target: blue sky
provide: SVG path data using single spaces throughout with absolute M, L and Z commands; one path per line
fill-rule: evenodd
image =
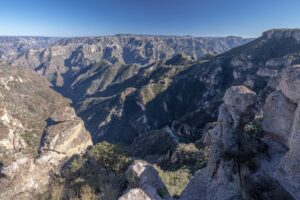
M 238 35 L 246 37 L 255 37 L 260 35 L 263 31 L 273 28 L 300 28 L 300 0 L 0 0 L 0 35 L 66 36 L 87 36 L 110 35 L 122 33 L 157 34 L 180 35 L 209 36 L 219 36 Z

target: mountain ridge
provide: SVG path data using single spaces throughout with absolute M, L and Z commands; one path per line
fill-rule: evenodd
M 44 39 L 42 38 L 34 39 L 26 38 L 23 40 L 16 38 L 10 38 L 12 43 L 6 43 L 4 39 L 0 37 L 0 60 L 4 61 L 13 65 L 19 65 L 33 69 L 44 75 L 53 85 L 62 86 L 64 83 L 64 79 L 75 71 L 84 67 L 104 60 L 113 64 L 117 63 L 146 65 L 158 60 L 169 59 L 178 53 L 184 53 L 196 59 L 210 53 L 221 53 L 239 45 L 243 44 L 251 40 L 238 37 L 218 38 L 203 38 L 175 36 L 150 36 L 127 35 L 123 36 L 109 36 L 81 38 L 47 38 L 45 43 L 41 41 L 41 48 L 38 47 L 39 41 Z
M 183 200 L 205 200 L 212 198 L 221 200 L 251 198 L 272 199 L 276 197 L 288 199 L 299 199 L 299 171 L 297 167 L 299 162 L 299 138 L 298 134 L 299 124 L 299 102 L 300 46 L 298 39 L 299 30 L 269 30 L 258 38 L 243 45 L 217 55 L 212 54 L 200 58 L 189 56 L 183 52 L 172 55 L 170 59 L 149 60 L 143 65 L 144 60 L 139 57 L 131 57 L 134 63 L 118 62 L 111 62 L 104 59 L 93 63 L 88 60 L 89 56 L 95 56 L 89 43 L 82 46 L 66 41 L 50 48 L 46 64 L 33 69 L 48 78 L 50 77 L 38 70 L 51 69 L 60 70 L 63 81 L 61 87 L 53 84 L 53 88 L 73 100 L 72 105 L 90 133 L 94 143 L 106 146 L 102 141 L 125 145 L 129 154 L 134 158 L 146 160 L 149 164 L 137 161 L 133 163 L 126 174 L 128 183 L 116 189 L 126 195 L 120 199 L 129 199 L 132 194 L 137 200 L 153 193 L 155 199 L 172 199 L 155 171 L 159 167 L 175 175 L 177 171 L 184 167 L 196 173 L 180 197 Z M 67 186 L 76 191 L 76 187 L 72 188 L 72 180 L 90 173 L 94 166 L 90 157 L 76 156 L 75 165 L 71 162 L 69 167 L 75 167 L 75 173 Z M 59 128 L 60 122 L 56 127 L 50 128 L 48 132 L 50 143 Z M 146 43 L 134 39 L 129 43 L 137 50 Z M 50 118 L 61 122 L 60 112 Z M 71 60 L 64 51 L 68 48 L 73 55 Z M 11 87 L 5 79 L 3 83 L 4 88 Z M 84 184 L 95 189 L 100 185 Z M 69 119 L 69 109 L 64 116 Z M 75 131 L 76 136 L 81 131 Z M 158 165 L 156 169 L 151 164 Z M 155 188 L 155 182 L 160 184 Z M 27 61 L 35 57 L 28 57 Z M 144 51 L 138 51 L 138 55 Z M 117 193 L 117 197 L 123 194 Z

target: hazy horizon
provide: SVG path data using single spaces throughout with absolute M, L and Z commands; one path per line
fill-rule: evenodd
M 226 35 L 222 36 L 206 35 L 186 35 L 176 34 L 178 35 L 172 34 L 150 34 L 144 33 L 146 34 L 134 33 L 115 33 L 117 34 L 99 35 L 90 35 L 84 36 L 86 35 L 78 36 L 56 36 L 38 35 L 0 35 L 0 37 L 31 37 L 50 38 L 87 38 L 106 37 L 111 37 L 120 35 L 127 36 L 125 35 L 131 36 L 129 35 L 136 36 L 152 36 L 157 37 L 155 36 L 169 37 L 167 36 L 174 37 L 193 37 L 198 38 L 196 37 L 203 38 L 219 38 L 232 37 L 251 38 L 257 38 L 255 37 L 245 37 L 238 35 Z M 260 36 L 259 34 L 258 37 Z M 292 27 L 291 29 L 293 29 Z

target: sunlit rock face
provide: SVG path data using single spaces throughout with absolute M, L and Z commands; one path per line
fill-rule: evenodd
M 75 154 L 79 154 L 84 152 L 88 146 L 92 145 L 90 134 L 85 128 L 82 120 L 77 117 L 73 108 L 69 107 L 69 101 L 49 88 L 49 83 L 42 77 L 36 73 L 28 70 L 2 64 L 0 64 L 0 158 L 1 162 L 0 193 L 0 199 L 38 199 L 38 195 L 46 192 L 51 181 L 53 173 L 59 173 L 61 166 L 65 160 Z
M 164 200 L 162 199 L 170 200 L 172 199 L 168 193 L 166 187 L 160 178 L 155 168 L 150 164 L 144 161 L 139 160 L 135 160 L 131 166 L 130 165 L 126 172 L 126 176 L 129 183 L 129 189 L 117 200 L 129 200 L 133 199 L 134 200 L 142 199 L 157 200 Z
M 277 39 L 288 38 L 292 38 L 298 41 L 299 43 L 300 37 L 300 29 L 272 29 L 274 30 L 270 30 L 263 33 L 263 36 L 267 37 L 269 39 Z

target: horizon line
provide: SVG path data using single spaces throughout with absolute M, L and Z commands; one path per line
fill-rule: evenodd
M 248 36 L 234 35 L 228 34 L 230 35 L 218 35 L 220 36 L 215 35 L 209 36 L 205 35 L 201 35 L 181 34 L 177 34 L 179 35 L 173 34 L 158 34 L 138 33 L 115 33 L 117 34 L 113 34 L 101 35 L 102 34 L 96 35 L 88 35 L 70 36 L 44 35 L 27 35 L 19 34 L 21 35 L 15 34 L 11 34 L 5 35 L 0 34 L 0 37 L 30 37 L 49 38 L 92 38 L 107 37 L 126 36 L 139 36 L 166 37 L 182 37 L 201 38 L 222 38 L 235 37 L 239 37 L 245 39 L 251 39 L 256 38 L 261 36 Z

